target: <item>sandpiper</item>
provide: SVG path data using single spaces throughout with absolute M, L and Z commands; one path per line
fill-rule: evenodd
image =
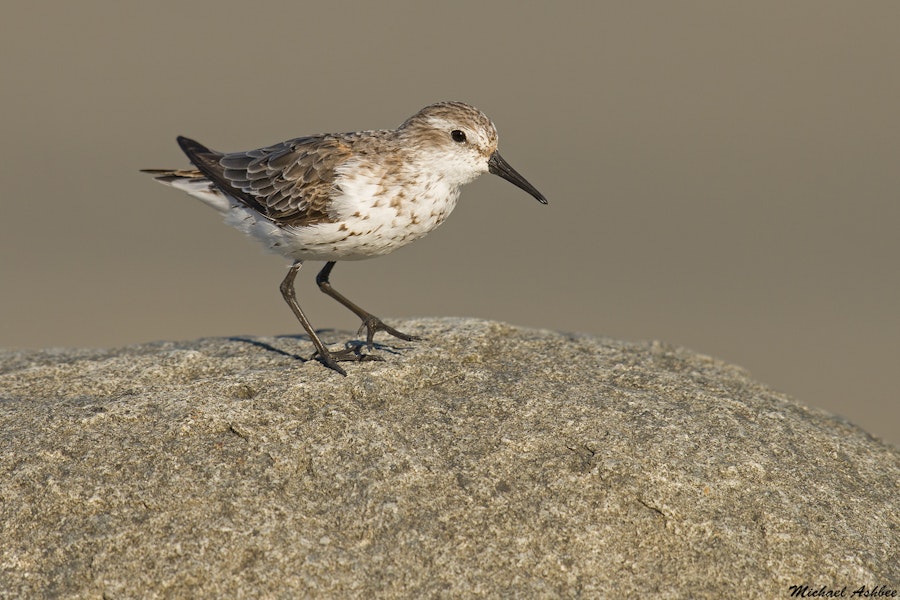
M 360 330 L 367 329 L 367 345 L 371 351 L 374 334 L 379 330 L 406 341 L 421 339 L 394 329 L 332 288 L 329 278 L 336 261 L 364 259 L 386 254 L 419 239 L 442 223 L 456 205 L 461 187 L 486 171 L 499 176 L 528 192 L 542 204 L 547 204 L 546 198 L 499 155 L 497 129 L 484 113 L 462 102 L 440 102 L 423 108 L 395 129 L 306 136 L 247 152 L 219 153 L 185 137 L 177 137 L 178 143 L 196 169 L 180 170 L 145 169 L 162 183 L 187 192 L 223 214 L 227 223 L 262 242 L 271 251 L 294 261 L 280 287 L 282 295 L 315 345 L 317 358 L 328 367 L 346 376 L 338 362 L 375 359 L 352 348 L 329 350 L 318 337 L 295 297 L 294 280 L 305 260 L 327 261 L 316 278 L 319 289 L 355 313 L 363 321 Z

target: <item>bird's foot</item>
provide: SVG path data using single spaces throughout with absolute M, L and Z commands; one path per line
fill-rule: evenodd
M 317 351 L 312 355 L 311 359 L 317 359 L 325 366 L 344 376 L 347 375 L 346 371 L 338 365 L 338 362 L 358 362 L 383 361 L 383 358 L 376 356 L 362 353 L 359 346 L 353 346 L 335 351 L 326 350 L 325 352 Z
M 373 349 L 374 345 L 373 340 L 375 332 L 383 331 L 397 338 L 407 341 L 419 341 L 423 339 L 419 336 L 412 335 L 401 332 L 383 323 L 379 318 L 371 315 L 364 317 L 361 325 L 356 335 L 361 335 L 365 329 L 367 333 L 366 338 L 366 344 L 369 350 Z

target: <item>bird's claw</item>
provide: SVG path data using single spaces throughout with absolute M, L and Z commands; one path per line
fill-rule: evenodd
M 312 355 L 311 359 L 317 359 L 324 365 L 342 375 L 347 376 L 346 371 L 338 365 L 338 362 L 365 362 L 384 361 L 382 357 L 362 353 L 358 346 L 354 346 L 335 351 L 326 350 L 325 353 L 317 351 Z
M 373 349 L 374 345 L 373 339 L 376 332 L 383 331 L 399 339 L 406 341 L 419 341 L 423 339 L 419 336 L 411 335 L 399 331 L 385 324 L 377 317 L 371 315 L 363 319 L 362 323 L 356 335 L 361 336 L 364 330 L 366 333 L 366 345 L 369 350 Z

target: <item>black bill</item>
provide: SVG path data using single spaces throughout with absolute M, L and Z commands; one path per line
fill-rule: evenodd
M 527 192 L 543 204 L 548 204 L 547 200 L 542 194 L 514 169 L 500 156 L 499 152 L 495 151 L 490 157 L 488 163 L 490 173 L 497 175 L 510 182 Z

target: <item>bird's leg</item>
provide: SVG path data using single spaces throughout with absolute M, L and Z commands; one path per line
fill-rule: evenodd
M 420 337 L 403 333 L 385 324 L 378 318 L 352 302 L 333 288 L 328 279 L 336 261 L 329 261 L 317 275 L 316 281 L 321 291 L 336 300 L 357 315 L 363 321 L 358 333 L 359 336 L 364 328 L 367 330 L 367 347 L 372 350 L 374 334 L 378 331 L 384 331 L 393 336 L 406 341 L 419 341 Z
M 302 265 L 302 261 L 296 261 L 290 268 L 280 287 L 281 292 L 285 300 L 311 339 L 316 348 L 317 354 L 324 365 L 345 376 L 345 370 L 338 365 L 337 361 L 352 361 L 381 360 L 376 357 L 360 354 L 349 348 L 335 352 L 329 351 L 317 335 L 297 302 L 294 285 L 294 280 Z

